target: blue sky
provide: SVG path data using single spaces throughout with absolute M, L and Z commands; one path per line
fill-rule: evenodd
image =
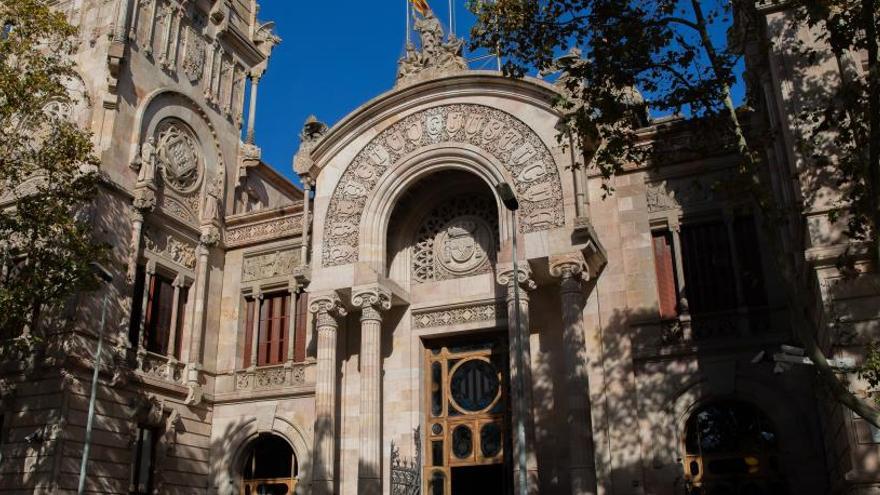
M 403 0 L 389 0 L 368 2 L 346 0 L 334 1 L 263 0 L 260 13 L 262 21 L 276 21 L 276 30 L 283 40 L 273 53 L 268 70 L 260 84 L 256 125 L 256 142 L 262 148 L 264 160 L 286 176 L 293 178 L 290 165 L 292 157 L 298 147 L 298 134 L 305 119 L 312 114 L 331 126 L 366 101 L 392 88 L 395 78 L 397 61 L 403 52 L 405 41 L 405 13 Z M 457 19 L 462 29 L 456 29 L 463 36 L 472 22 L 472 16 L 464 9 L 464 0 L 457 0 Z M 432 0 L 431 5 L 443 22 L 447 24 L 448 4 L 446 0 Z
M 260 20 L 276 22 L 276 31 L 283 40 L 273 53 L 268 70 L 260 84 L 256 125 L 256 142 L 262 149 L 264 161 L 299 184 L 291 169 L 291 160 L 299 145 L 298 134 L 305 119 L 311 114 L 331 126 L 363 103 L 392 88 L 395 79 L 397 59 L 403 54 L 405 43 L 405 0 L 358 1 L 354 0 L 318 1 L 286 0 L 262 0 Z M 474 17 L 464 8 L 465 0 L 455 0 L 456 30 L 459 36 L 466 37 Z M 429 0 L 437 16 L 448 27 L 448 0 Z M 725 33 L 721 28 L 712 33 L 720 42 Z M 739 84 L 735 94 L 741 101 L 743 90 Z

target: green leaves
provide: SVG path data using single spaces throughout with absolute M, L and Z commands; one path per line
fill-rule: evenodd
M 88 263 L 105 257 L 106 248 L 95 241 L 88 208 L 96 195 L 99 178 L 90 135 L 74 125 L 72 110 L 78 103 L 67 89 L 77 76 L 69 56 L 76 47 L 76 30 L 68 24 L 62 14 L 50 10 L 45 0 L 0 0 L 0 24 L 12 26 L 0 40 L 0 332 L 6 337 L 15 335 L 26 327 L 33 331 L 73 295 L 95 285 Z

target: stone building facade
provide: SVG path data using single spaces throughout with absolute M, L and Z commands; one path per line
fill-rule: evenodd
M 616 193 L 604 199 L 600 178 L 579 166 L 592 150 L 573 150 L 557 141 L 556 87 L 537 79 L 508 79 L 495 72 L 467 70 L 459 40 L 446 38 L 433 16 L 419 19 L 420 47 L 408 47 L 394 88 L 361 106 L 331 128 L 310 117 L 302 129 L 293 167 L 305 186 L 303 191 L 261 161 L 253 130 L 258 86 L 278 38 L 258 17 L 255 0 L 63 0 L 54 3 L 80 29 L 79 80 L 70 83 L 77 102 L 68 115 L 93 133 L 106 181 L 93 209 L 95 228 L 113 247 L 114 282 L 96 293 L 76 296 L 71 329 L 45 339 L 37 349 L 4 359 L 0 389 L 0 493 L 71 493 L 76 490 L 98 331 L 106 335 L 86 489 L 91 493 L 233 494 L 268 493 L 509 493 L 522 482 L 513 472 L 523 453 L 530 493 L 674 494 L 687 493 L 880 493 L 880 433 L 826 397 L 809 366 L 795 366 L 780 374 L 761 356 L 795 342 L 774 261 L 769 255 L 759 216 L 748 203 L 716 186 L 731 178 L 736 160 L 722 138 L 681 119 L 645 121 L 639 140 L 659 150 L 649 162 L 633 164 L 612 180 Z M 828 218 L 836 193 L 830 186 L 817 193 L 799 150 L 798 110 L 816 73 L 831 73 L 821 84 L 832 85 L 840 60 L 809 67 L 794 54 L 796 41 L 815 42 L 782 6 L 762 6 L 754 35 L 767 38 L 747 53 L 749 70 L 759 73 L 762 93 L 750 124 L 772 136 L 767 147 L 768 177 L 783 202 L 806 205 L 784 234 L 788 251 L 805 275 L 828 355 L 858 358 L 864 342 L 876 337 L 880 294 L 863 246 L 848 241 Z M 506 209 L 496 185 L 509 183 L 520 205 L 515 217 Z M 836 260 L 854 251 L 860 276 L 845 278 Z M 98 319 L 103 301 L 109 301 L 104 329 Z M 854 70 L 865 70 L 853 53 Z

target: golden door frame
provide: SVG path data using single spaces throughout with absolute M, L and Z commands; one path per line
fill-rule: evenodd
M 451 494 L 452 469 L 457 467 L 505 464 L 509 441 L 508 387 L 507 342 L 502 336 L 491 334 L 480 340 L 458 341 L 453 340 L 425 344 L 424 359 L 425 380 L 424 397 L 426 429 L 424 452 L 423 481 L 423 494 L 432 495 L 433 483 L 442 477 L 444 495 Z M 498 391 L 488 404 L 479 409 L 470 410 L 457 402 L 452 392 L 452 378 L 467 362 L 481 361 L 490 365 L 496 374 Z M 460 456 L 453 451 L 453 434 L 459 426 L 470 430 L 470 448 L 468 454 Z M 482 433 L 487 426 L 493 424 L 499 428 L 497 452 L 486 455 Z

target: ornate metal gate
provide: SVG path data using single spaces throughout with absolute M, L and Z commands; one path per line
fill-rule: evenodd
M 420 495 L 421 489 L 421 481 L 420 477 L 421 469 L 421 450 L 420 427 L 414 428 L 413 437 L 415 448 L 415 459 L 401 459 L 399 449 L 392 440 L 391 447 L 391 495 Z

